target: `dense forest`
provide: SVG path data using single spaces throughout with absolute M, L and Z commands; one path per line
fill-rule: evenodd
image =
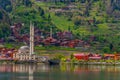
M 19 23 L 23 24 L 21 28 L 20 29 L 19 34 L 23 35 L 24 34 L 29 33 L 29 27 L 30 21 L 32 21 L 37 29 L 39 29 L 46 32 L 50 32 L 50 28 L 52 31 L 53 37 L 56 37 L 56 33 L 59 32 L 63 32 L 65 31 L 70 32 L 75 36 L 69 39 L 71 40 L 78 39 L 83 41 L 90 45 L 88 46 L 90 47 L 85 47 L 85 46 L 81 44 L 78 48 L 83 49 L 90 51 L 102 52 L 107 53 L 120 52 L 120 31 L 119 33 L 120 27 L 120 1 L 118 0 L 0 0 L 0 41 L 3 42 L 7 43 L 11 40 L 8 39 L 12 36 L 13 32 L 11 30 L 10 26 L 14 25 L 15 23 Z M 49 35 L 43 34 L 41 34 L 45 37 Z M 41 35 L 35 34 L 39 36 Z

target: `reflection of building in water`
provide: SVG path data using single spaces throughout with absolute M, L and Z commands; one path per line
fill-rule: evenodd
M 14 66 L 10 65 L 9 66 L 7 65 L 0 65 L 0 72 L 13 72 L 13 68 L 12 67 Z
M 19 78 L 24 76 L 24 77 L 28 78 L 24 80 L 34 80 L 34 78 L 35 80 L 34 75 L 36 75 L 36 73 L 45 72 L 50 72 L 50 66 L 44 64 L 36 65 L 20 64 L 15 65 L 17 64 L 13 65 L 15 64 L 6 64 L 4 65 L 0 65 L 0 72 L 2 73 L 6 72 L 4 73 L 8 73 L 9 72 L 14 74 L 19 73 L 24 75 L 16 76 L 13 75 L 12 77 L 14 78 L 19 77 Z M 15 79 L 10 79 L 13 80 L 17 80 Z M 20 80 L 22 80 L 21 78 Z
M 24 72 L 22 73 L 27 72 L 29 72 L 30 68 L 33 72 L 34 71 L 36 70 L 36 66 L 34 65 L 35 66 L 31 65 L 26 65 L 28 64 L 24 65 L 20 64 L 21 65 L 13 65 L 13 72 Z
M 33 74 L 33 68 L 32 70 L 31 66 L 29 66 L 29 80 L 33 80 L 34 79 Z
M 34 65 L 35 66 L 31 65 L 20 65 L 22 64 L 18 65 L 11 65 L 13 64 L 9 65 L 5 64 L 6 65 L 0 65 L 0 72 L 18 72 L 23 73 L 31 71 L 30 72 L 30 73 L 34 72 L 36 70 L 36 66 Z
M 28 72 L 29 76 L 28 74 L 28 80 L 34 80 L 34 79 L 33 75 L 35 70 L 36 70 L 36 66 L 34 65 L 25 65 L 19 64 L 21 65 L 14 65 L 13 68 L 13 72 L 19 72 L 23 73 Z

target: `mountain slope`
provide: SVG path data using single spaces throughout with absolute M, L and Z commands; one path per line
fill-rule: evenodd
M 83 40 L 90 44 L 90 50 L 101 50 L 104 52 L 111 52 L 120 51 L 120 46 L 119 48 L 120 41 L 119 43 L 120 38 L 119 35 L 120 35 L 119 31 L 120 27 L 120 1 L 118 0 L 6 0 L 6 2 L 4 1 L 5 2 L 0 1 L 1 9 L 5 9 L 0 14 L 1 22 L 6 23 L 9 25 L 12 24 L 12 25 L 15 23 L 23 23 L 25 24 L 22 28 L 21 34 L 28 33 L 29 29 L 29 22 L 31 21 L 35 23 L 36 28 L 37 28 L 44 31 L 49 32 L 52 27 L 53 29 L 53 34 L 56 34 L 57 31 L 69 31 L 73 33 L 74 34 L 74 38 Z M 9 15 L 10 19 L 7 19 L 3 18 L 4 11 L 7 15 L 5 16 Z M 1 36 L 1 38 L 4 37 L 6 36 Z M 3 4 L 4 2 L 4 6 Z M 6 6 L 7 4 L 7 8 Z

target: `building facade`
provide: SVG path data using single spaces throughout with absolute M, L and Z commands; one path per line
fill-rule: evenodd
M 20 47 L 20 48 L 16 54 L 13 54 L 13 59 L 16 60 L 25 61 L 32 60 L 36 60 L 36 55 L 34 54 L 30 54 L 30 51 L 28 46 L 24 46 Z

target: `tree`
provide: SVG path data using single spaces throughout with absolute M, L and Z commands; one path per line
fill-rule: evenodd
M 0 20 L 4 19 L 3 18 L 3 15 L 1 11 L 0 13 Z
M 74 23 L 77 27 L 78 26 L 82 24 L 82 20 L 83 18 L 79 16 L 77 16 L 73 18 Z
M 0 26 L 0 38 L 6 38 L 11 35 L 9 34 L 11 33 L 9 27 L 8 28 L 9 25 L 5 23 L 1 23 Z
M 38 9 L 39 13 L 40 11 L 40 16 L 44 16 L 45 12 L 44 11 L 40 6 Z
M 9 12 L 13 11 L 12 10 L 12 6 L 8 5 L 6 7 L 6 11 Z
M 9 9 L 9 11 L 7 10 L 9 6 L 10 9 L 11 7 L 12 9 L 11 1 L 9 0 L 0 0 L 0 7 L 1 7 L 6 11 L 8 11 L 6 12 L 12 11 Z
M 48 17 L 48 21 L 51 21 L 51 15 L 49 13 Z
M 24 5 L 27 6 L 31 7 L 32 6 L 32 2 L 29 0 L 24 0 Z
M 109 47 L 110 47 L 110 50 L 113 50 L 113 44 L 111 43 Z
M 108 47 L 103 47 L 103 52 L 106 53 L 110 53 L 110 48 Z

